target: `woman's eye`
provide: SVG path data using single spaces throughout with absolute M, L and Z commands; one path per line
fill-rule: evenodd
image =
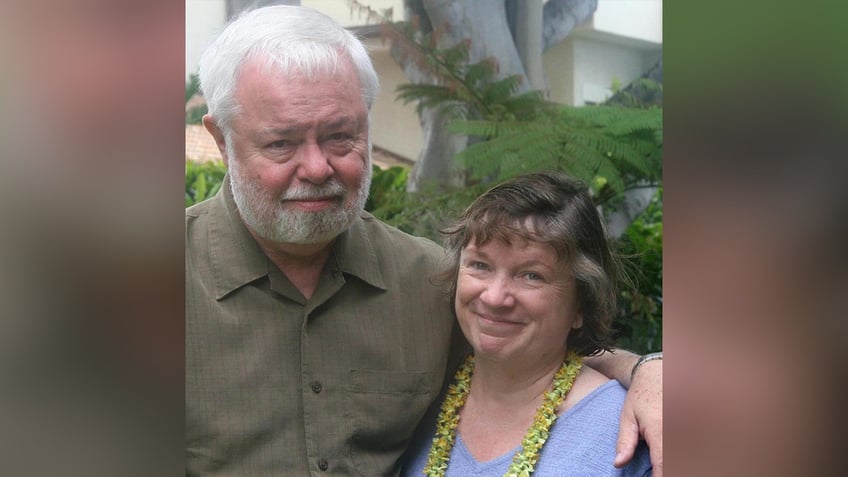
M 490 269 L 486 263 L 477 261 L 474 261 L 469 264 L 470 268 L 474 269 L 475 270 L 481 270 L 481 271 Z
M 537 273 L 533 272 L 527 272 L 526 271 L 525 276 L 528 280 L 535 281 L 543 280 L 543 277 Z

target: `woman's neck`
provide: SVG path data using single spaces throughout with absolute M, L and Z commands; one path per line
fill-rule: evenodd
M 541 357 L 530 362 L 521 362 L 517 360 L 512 363 L 506 363 L 502 361 L 494 361 L 481 357 L 476 356 L 469 397 L 481 398 L 492 405 L 517 406 L 534 403 L 538 405 L 541 401 L 541 396 L 550 386 L 556 373 L 562 365 L 565 355 L 564 351 L 561 356 Z

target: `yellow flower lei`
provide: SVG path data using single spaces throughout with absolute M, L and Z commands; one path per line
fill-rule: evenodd
M 529 477 L 534 470 L 541 450 L 549 435 L 549 431 L 557 417 L 556 411 L 570 390 L 582 366 L 582 357 L 570 352 L 566 359 L 554 378 L 551 388 L 545 393 L 542 405 L 538 408 L 532 425 L 525 434 L 520 451 L 516 453 L 505 477 Z M 474 357 L 470 354 L 455 375 L 456 384 L 450 385 L 437 420 L 437 426 L 426 465 L 423 472 L 427 477 L 442 477 L 446 473 L 451 450 L 454 444 L 459 418 L 459 411 L 464 405 L 470 390 L 470 384 L 474 366 Z

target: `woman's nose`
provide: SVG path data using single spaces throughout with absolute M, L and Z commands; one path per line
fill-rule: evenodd
M 504 277 L 496 277 L 489 280 L 480 296 L 481 300 L 487 305 L 493 307 L 510 307 L 514 305 L 515 300 L 511 285 L 511 279 Z

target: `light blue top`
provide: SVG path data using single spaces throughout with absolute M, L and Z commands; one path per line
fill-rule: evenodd
M 533 477 L 551 476 L 588 477 L 621 476 L 651 476 L 652 472 L 648 447 L 641 441 L 632 461 L 624 469 L 616 469 L 612 464 L 615 454 L 615 449 L 619 426 L 619 419 L 626 391 L 617 381 L 609 381 L 592 392 L 557 418 L 551 429 L 551 434 L 541 451 Z M 499 477 L 505 474 L 520 446 L 501 456 L 485 462 L 477 462 L 465 446 L 458 434 L 457 439 L 451 454 L 446 477 L 463 477 L 467 476 L 484 477 Z M 422 476 L 435 428 L 435 417 L 432 412 L 421 425 L 427 432 L 418 432 L 409 449 L 401 476 Z

